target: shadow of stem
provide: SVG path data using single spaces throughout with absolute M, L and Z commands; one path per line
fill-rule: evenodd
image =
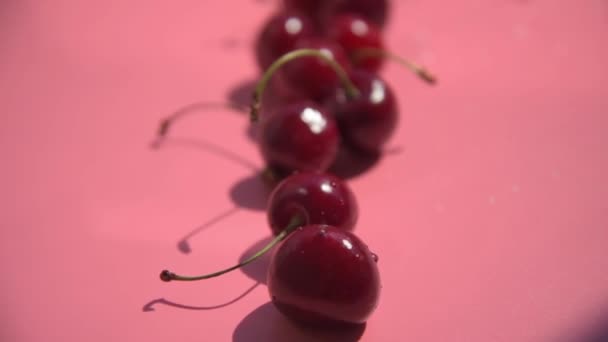
M 217 223 L 238 212 L 240 208 L 234 207 L 228 210 L 223 212 L 204 223 L 187 234 L 178 241 L 177 246 L 178 250 L 184 254 L 188 254 L 192 251 L 188 240 L 198 234 L 203 230 Z
M 190 310 L 211 310 L 223 308 L 235 303 L 242 299 L 250 293 L 256 288 L 260 285 L 259 281 L 249 288 L 243 293 L 237 297 L 225 303 L 209 306 L 195 306 L 173 302 L 166 299 L 162 298 L 155 299 L 145 304 L 142 309 L 143 312 L 148 312 L 155 311 L 154 306 L 158 304 L 169 306 L 176 308 Z

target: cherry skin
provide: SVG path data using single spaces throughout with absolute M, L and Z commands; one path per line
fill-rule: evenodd
M 377 306 L 380 293 L 380 277 L 375 257 L 363 242 L 352 233 L 332 226 L 322 225 L 307 225 L 298 228 L 279 244 L 271 259 L 268 274 L 268 287 L 273 304 L 285 315 L 294 321 L 312 325 L 331 326 L 346 324 L 360 324 L 366 322 Z
M 281 181 L 274 189 L 269 198 L 269 203 L 267 211 L 268 221 L 274 235 L 278 235 L 296 216 L 300 216 L 302 224 L 327 224 L 343 230 L 353 230 L 358 217 L 358 206 L 354 195 L 346 183 L 337 177 L 326 173 L 319 173 L 304 172 L 295 173 Z
M 333 19 L 333 17 L 340 14 L 349 13 L 357 14 L 366 18 L 371 22 L 380 27 L 384 26 L 387 20 L 389 13 L 389 0 L 337 0 L 328 4 L 326 23 L 330 26 Z
M 323 13 L 325 13 L 329 7 L 331 7 L 338 0 L 283 0 L 284 6 L 287 10 L 294 10 L 299 11 L 305 14 L 312 19 L 318 21 Z
M 285 64 L 279 75 L 287 86 L 288 86 L 295 92 L 301 94 L 307 98 L 316 101 L 322 101 L 332 94 L 335 88 L 340 85 L 340 79 L 336 72 L 328 63 L 317 57 L 311 56 L 296 59 Z M 320 38 L 303 38 L 295 44 L 295 49 L 302 49 L 306 48 L 319 50 L 328 57 L 332 58 L 342 67 L 348 72 L 349 66 L 348 58 L 340 46 L 336 43 L 328 39 Z
M 296 12 L 286 12 L 277 14 L 270 18 L 264 25 L 255 42 L 255 48 L 257 63 L 261 70 L 267 69 L 277 58 L 293 49 L 297 41 L 305 37 L 311 37 L 315 35 L 314 24 L 305 16 Z
M 359 70 L 351 73 L 350 78 L 361 93 L 356 99 L 347 99 L 342 89 L 337 88 L 335 95 L 327 106 L 334 112 L 337 121 L 344 141 L 360 151 L 371 153 L 378 153 L 394 132 L 398 121 L 398 113 L 396 101 L 392 91 L 386 82 L 376 75 L 368 72 Z
M 339 142 L 339 132 L 335 120 L 320 106 L 309 101 L 304 101 L 282 106 L 275 111 L 264 116 L 261 121 L 258 137 L 262 154 L 269 168 L 281 175 L 287 175 L 295 171 L 324 171 L 331 165 L 337 153 Z
M 357 53 L 367 49 L 384 50 L 381 29 L 374 24 L 361 16 L 353 14 L 342 14 L 333 19 L 328 29 L 327 36 L 340 44 L 346 53 L 351 59 L 354 68 L 367 70 L 371 72 L 377 72 L 380 68 L 384 59 L 372 57 L 357 59 Z

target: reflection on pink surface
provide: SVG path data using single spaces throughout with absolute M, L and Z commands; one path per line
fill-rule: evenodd
M 163 267 L 194 275 L 230 266 L 270 233 L 263 210 L 261 185 L 252 180 L 255 172 L 212 146 L 263 168 L 259 152 L 246 133 L 250 126 L 246 118 L 224 109 L 190 117 L 172 129 L 170 138 L 201 142 L 152 150 L 147 147 L 162 117 L 193 102 L 222 102 L 257 75 L 250 44 L 262 20 L 274 10 L 274 2 L 242 1 L 142 1 L 13 0 L 0 2 L 0 99 L 3 120 L 0 126 L 1 194 L 0 265 L 5 275 L 0 290 L 0 341 L 315 341 L 321 338 L 297 328 L 272 309 L 264 284 L 256 287 L 232 304 L 211 310 L 184 310 L 164 302 L 189 307 L 214 306 L 238 297 L 263 275 L 263 267 L 197 283 L 161 283 L 157 274 Z M 606 333 L 604 322 L 608 316 L 608 181 L 607 129 L 608 87 L 607 7 L 603 1 L 428 1 L 396 1 L 386 39 L 392 50 L 422 62 L 439 75 L 439 86 L 429 88 L 396 65 L 389 64 L 382 74 L 396 91 L 401 110 L 401 124 L 389 146 L 403 146 L 400 153 L 389 154 L 349 180 L 361 207 L 357 233 L 379 254 L 383 288 L 380 306 L 361 334 L 360 341 L 550 341 L 599 342 Z M 141 312 L 146 304 L 161 298 L 153 312 Z

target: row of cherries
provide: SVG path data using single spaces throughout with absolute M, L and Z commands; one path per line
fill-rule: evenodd
M 397 124 L 398 114 L 395 98 L 391 89 L 377 74 L 384 59 L 388 57 L 400 62 L 431 84 L 435 79 L 428 72 L 414 64 L 385 52 L 382 40 L 382 29 L 388 14 L 388 3 L 384 0 L 284 0 L 282 10 L 267 21 L 256 40 L 255 51 L 259 67 L 265 71 L 254 92 L 251 110 L 252 122 L 260 121 L 258 136 L 261 152 L 269 171 L 278 182 L 269 197 L 267 216 L 274 238 L 267 246 L 243 262 L 224 270 L 201 276 L 187 277 L 165 270 L 159 276 L 164 281 L 188 281 L 212 278 L 239 268 L 254 261 L 275 247 L 268 271 L 268 287 L 273 303 L 284 315 L 298 322 L 326 326 L 360 324 L 365 322 L 377 307 L 380 291 L 380 281 L 376 255 L 370 251 L 366 244 L 352 233 L 358 219 L 358 205 L 353 193 L 343 180 L 326 171 L 334 163 L 339 149 L 346 145 L 362 154 L 379 153 L 392 134 Z M 166 131 L 168 123 L 164 122 L 160 132 Z

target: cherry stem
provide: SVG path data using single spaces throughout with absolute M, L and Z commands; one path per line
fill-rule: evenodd
M 212 278 L 222 275 L 244 266 L 258 259 L 287 237 L 289 234 L 302 225 L 303 220 L 299 216 L 295 216 L 290 222 L 285 229 L 278 234 L 275 238 L 259 251 L 241 263 L 220 271 L 200 276 L 185 276 L 179 275 L 167 270 L 163 270 L 160 274 L 160 280 L 167 282 L 175 280 L 178 281 L 194 281 Z
M 251 106 L 250 116 L 251 122 L 256 122 L 259 117 L 259 113 L 261 106 L 261 99 L 269 81 L 276 71 L 285 64 L 293 60 L 303 57 L 316 57 L 321 59 L 327 63 L 336 73 L 342 82 L 348 96 L 353 98 L 359 95 L 359 91 L 349 78 L 347 72 L 334 59 L 317 49 L 297 49 L 283 55 L 273 62 L 273 63 L 266 71 L 258 83 L 255 89 Z
M 156 135 L 156 140 L 153 144 L 154 147 L 158 147 L 163 138 L 167 136 L 172 125 L 178 120 L 187 115 L 197 113 L 198 110 L 223 109 L 231 109 L 240 112 L 246 112 L 247 108 L 234 103 L 211 103 L 197 102 L 191 104 L 176 111 L 169 116 L 161 120 Z
M 360 61 L 367 58 L 374 57 L 380 57 L 394 60 L 396 62 L 404 66 L 413 72 L 423 80 L 430 84 L 437 84 L 437 78 L 430 72 L 423 67 L 418 65 L 411 61 L 381 49 L 373 48 L 363 48 L 358 50 L 354 54 L 353 59 L 356 61 Z

